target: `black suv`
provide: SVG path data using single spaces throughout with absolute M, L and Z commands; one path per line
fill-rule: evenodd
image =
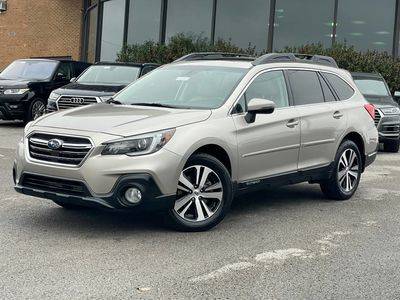
M 78 76 L 91 64 L 69 60 L 45 59 L 21 59 L 13 62 L 0 73 L 0 119 L 9 120 L 18 120 L 30 121 L 44 114 L 48 97 L 53 90 L 65 85 L 74 77 Z
M 53 112 L 58 110 L 81 106 L 107 101 L 116 93 L 138 78 L 146 74 L 159 66 L 158 64 L 146 63 L 142 64 L 136 63 L 119 63 L 99 62 L 89 68 L 77 78 L 73 78 L 69 84 L 52 92 L 48 100 L 47 112 Z
M 382 75 L 373 73 L 352 73 L 355 82 L 361 92 L 367 101 L 375 106 L 375 123 L 378 129 L 379 135 L 379 142 L 383 143 L 384 151 L 393 152 L 398 152 L 400 147 L 400 109 L 398 104 L 392 98 L 389 88 Z

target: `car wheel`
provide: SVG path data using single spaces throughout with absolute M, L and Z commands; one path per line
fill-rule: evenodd
M 383 148 L 385 152 L 391 152 L 395 153 L 399 152 L 400 144 L 400 140 L 394 140 L 390 141 L 386 141 L 383 146 L 385 147 Z
M 183 231 L 204 231 L 210 229 L 221 222 L 230 208 L 233 196 L 232 186 L 230 174 L 224 165 L 218 160 L 212 156 L 205 154 L 195 154 L 189 159 L 180 176 L 177 188 L 176 199 L 173 208 L 169 210 L 167 217 L 168 223 L 178 230 Z
M 41 99 L 34 99 L 30 104 L 26 113 L 25 120 L 27 122 L 34 120 L 44 115 L 46 111 L 46 103 Z
M 78 210 L 85 209 L 86 207 L 78 205 L 67 203 L 62 202 L 54 200 L 53 201 L 54 203 L 60 206 L 65 209 L 70 210 Z
M 325 196 L 334 200 L 346 200 L 352 197 L 355 192 L 356 191 L 360 181 L 362 170 L 362 161 L 360 152 L 356 144 L 352 141 L 346 139 L 340 146 L 337 152 L 334 163 L 333 171 L 329 179 L 320 183 L 321 189 Z

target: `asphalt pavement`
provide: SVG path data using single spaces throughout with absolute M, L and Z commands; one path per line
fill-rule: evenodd
M 325 200 L 318 185 L 301 184 L 253 193 L 236 199 L 230 213 L 219 226 L 208 232 L 196 233 L 175 232 L 164 227 L 158 215 L 118 213 L 98 210 L 66 211 L 50 201 L 17 194 L 13 189 L 11 170 L 16 144 L 23 134 L 23 124 L 0 121 L 0 299 L 11 299 L 141 298 L 150 299 L 222 298 L 239 299 L 391 299 L 400 298 L 400 154 L 379 153 L 377 160 L 363 175 L 358 191 L 350 201 L 338 202 Z

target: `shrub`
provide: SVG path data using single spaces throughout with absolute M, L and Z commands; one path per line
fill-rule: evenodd
M 168 63 L 182 56 L 192 52 L 220 52 L 241 53 L 256 56 L 263 53 L 257 53 L 254 47 L 249 44 L 248 48 L 244 49 L 233 45 L 231 41 L 218 40 L 213 44 L 206 38 L 200 36 L 179 34 L 172 37 L 167 44 L 162 44 L 150 41 L 144 43 L 139 45 L 128 45 L 124 47 L 118 55 L 118 60 L 125 62 L 151 62 L 163 64 Z M 394 59 L 389 53 L 380 53 L 375 51 L 359 52 L 352 47 L 345 44 L 337 44 L 330 48 L 325 48 L 320 44 L 310 44 L 297 47 L 287 47 L 280 52 L 287 52 L 309 54 L 316 54 L 325 55 L 333 57 L 341 68 L 346 69 L 352 72 L 373 72 L 380 73 L 386 80 L 392 92 L 396 90 L 400 90 L 400 60 Z

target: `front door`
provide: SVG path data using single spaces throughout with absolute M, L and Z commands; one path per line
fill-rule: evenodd
M 289 107 L 289 99 L 285 79 L 282 71 L 270 71 L 259 74 L 249 86 L 240 99 L 239 104 L 242 108 L 243 113 L 238 113 L 233 116 L 234 121 L 237 131 L 237 137 L 239 160 L 239 181 L 244 182 L 268 177 L 277 175 L 281 175 L 297 171 L 297 167 L 300 141 L 300 123 L 297 110 L 293 107 Z M 258 114 L 254 123 L 247 123 L 244 117 L 246 108 L 247 102 L 254 98 L 261 98 L 274 101 L 277 107 L 272 114 Z

